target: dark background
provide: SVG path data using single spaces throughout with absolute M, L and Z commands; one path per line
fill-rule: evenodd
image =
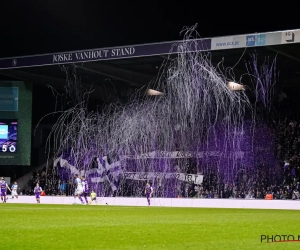
M 296 29 L 300 27 L 300 21 L 297 15 L 297 8 L 287 4 L 271 2 L 263 5 L 253 1 L 238 2 L 226 1 L 127 1 L 96 1 L 92 0 L 86 1 L 76 0 L 72 1 L 66 0 L 38 1 L 34 0 L 26 1 L 13 0 L 2 2 L 0 18 L 1 42 L 0 58 L 5 57 L 86 49 L 166 41 L 181 39 L 180 32 L 185 26 L 191 26 L 198 23 L 198 31 L 201 37 L 219 36 L 283 30 L 290 29 Z

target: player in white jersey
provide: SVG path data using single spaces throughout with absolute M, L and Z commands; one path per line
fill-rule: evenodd
M 18 186 L 17 182 L 13 182 L 15 183 L 11 186 L 12 194 L 11 192 L 12 198 L 13 199 L 14 197 L 18 198 L 18 195 L 17 190 L 19 189 Z
M 73 205 L 74 204 L 76 204 L 76 198 L 78 197 L 82 204 L 84 204 L 83 200 L 81 196 L 83 192 L 83 188 L 81 179 L 79 178 L 77 174 L 74 175 L 75 186 L 74 201 Z

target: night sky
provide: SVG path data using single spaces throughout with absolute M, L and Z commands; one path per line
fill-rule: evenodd
M 197 5 L 195 1 L 144 1 L 87 1 L 70 1 L 66 0 L 38 1 L 34 0 L 26 1 L 15 0 L 3 2 L 1 7 L 0 22 L 1 43 L 0 58 L 5 57 L 86 49 L 166 41 L 181 39 L 180 32 L 184 26 L 191 26 L 198 23 L 197 30 L 201 37 L 207 37 L 282 30 L 300 28 L 300 20 L 292 14 L 292 7 L 287 11 L 281 6 L 272 11 L 263 7 L 258 7 L 253 2 L 243 2 L 238 5 L 225 1 L 210 2 L 211 6 L 203 5 L 203 1 L 199 1 Z

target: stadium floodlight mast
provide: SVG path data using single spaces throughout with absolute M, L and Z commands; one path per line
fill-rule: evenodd
M 147 92 L 148 95 L 151 96 L 158 96 L 163 95 L 163 93 L 159 91 L 151 89 L 148 89 Z
M 241 84 L 236 83 L 236 82 L 231 81 L 227 83 L 227 86 L 230 90 L 235 91 L 240 91 L 245 90 L 245 87 Z

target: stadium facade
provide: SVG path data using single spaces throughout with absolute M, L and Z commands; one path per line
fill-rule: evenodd
M 0 59 L 0 69 L 12 69 L 28 67 L 46 66 L 51 65 L 74 63 L 79 63 L 97 61 L 131 58 L 163 55 L 177 53 L 179 51 L 172 51 L 172 47 L 176 44 L 181 43 L 181 41 L 175 41 L 171 42 L 166 42 L 149 44 L 135 45 L 108 48 L 92 49 L 87 50 L 66 52 L 47 54 L 8 58 Z M 250 34 L 229 36 L 209 38 L 198 39 L 198 45 L 195 49 L 206 51 L 245 48 L 251 47 L 270 46 L 293 44 L 300 43 L 300 30 L 288 30 L 282 31 Z
M 87 50 L 66 52 L 20 57 L 0 59 L 0 74 L 12 77 L 25 82 L 38 82 L 42 84 L 61 84 L 65 83 L 65 76 L 58 76 L 57 72 L 60 71 L 58 65 L 75 64 L 93 73 L 106 76 L 126 82 L 131 86 L 140 87 L 148 83 L 151 79 L 157 75 L 157 70 L 150 70 L 149 65 L 154 66 L 161 65 L 162 61 L 168 59 L 167 55 L 175 56 L 180 52 L 179 48 L 182 41 L 175 41 L 171 42 L 166 42 L 150 44 L 133 45 L 109 48 L 91 49 Z M 239 60 L 245 51 L 252 52 L 260 50 L 266 55 L 279 55 L 283 57 L 282 64 L 286 65 L 286 59 L 294 64 L 289 69 L 297 69 L 299 61 L 296 51 L 300 48 L 300 30 L 289 30 L 283 31 L 240 35 L 199 39 L 191 41 L 190 51 L 206 51 L 217 57 L 216 62 L 220 61 L 220 58 L 227 56 L 232 58 L 233 65 Z M 142 61 L 147 65 L 147 69 L 140 70 L 140 65 Z M 131 70 L 127 70 L 133 61 Z M 177 49 L 174 49 L 175 45 Z

